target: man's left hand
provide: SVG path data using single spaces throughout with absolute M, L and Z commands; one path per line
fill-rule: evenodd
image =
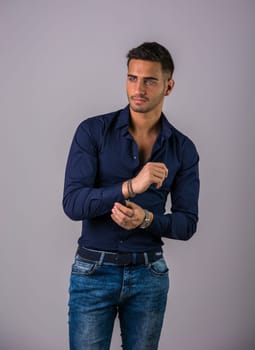
M 112 207 L 112 212 L 111 217 L 114 222 L 123 228 L 127 230 L 130 230 L 135 228 L 141 225 L 144 220 L 145 216 L 145 212 L 144 212 L 143 208 L 132 202 L 128 201 L 126 201 L 126 206 L 125 206 L 120 203 L 115 203 L 113 209 Z

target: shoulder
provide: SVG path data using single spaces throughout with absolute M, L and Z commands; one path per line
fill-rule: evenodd
M 188 136 L 176 128 L 171 124 L 172 132 L 173 136 L 178 143 L 182 146 L 185 147 L 189 147 L 196 148 L 194 143 L 189 136 Z
M 194 144 L 189 137 L 176 128 L 172 123 L 170 123 L 168 119 L 164 113 L 162 113 L 162 122 L 163 134 L 167 139 L 168 137 L 171 139 L 175 142 L 180 145 L 189 144 Z
M 114 131 L 116 127 L 120 124 L 120 120 L 127 115 L 127 108 L 126 108 L 108 113 L 103 114 L 89 117 L 82 121 L 78 126 L 75 132 L 74 139 L 80 146 L 84 148 L 89 146 L 100 150 L 103 144 L 108 131 L 113 130 Z
M 105 133 L 110 127 L 114 125 L 114 121 L 117 120 L 119 115 L 121 114 L 122 110 L 119 110 L 95 116 L 91 116 L 83 120 L 78 126 L 76 130 L 76 135 L 86 135 L 91 138 L 97 140 L 99 140 Z
M 199 155 L 196 147 L 194 143 L 189 136 L 188 136 L 179 130 L 169 122 L 167 121 L 169 126 L 171 130 L 171 135 L 170 140 L 172 145 L 175 149 L 179 157 L 179 158 L 184 166 L 189 164 L 192 163 L 197 163 L 199 159 Z
M 112 112 L 99 115 L 89 117 L 84 120 L 79 124 L 78 129 L 79 129 L 96 132 L 94 131 L 102 131 L 105 129 L 112 123 L 113 119 L 117 116 L 119 111 L 116 111 Z

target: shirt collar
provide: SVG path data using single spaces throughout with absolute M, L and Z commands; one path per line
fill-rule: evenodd
M 122 129 L 124 134 L 128 132 L 128 128 L 130 115 L 129 105 L 128 105 L 123 109 L 121 110 L 119 116 L 117 120 L 116 127 Z M 165 139 L 169 138 L 171 136 L 172 132 L 172 127 L 163 112 L 161 114 L 161 124 L 162 122 L 161 136 Z
M 126 128 L 124 127 L 128 128 L 129 122 L 129 105 L 128 105 L 123 109 L 121 110 L 119 115 L 117 119 L 116 126 L 118 128 Z

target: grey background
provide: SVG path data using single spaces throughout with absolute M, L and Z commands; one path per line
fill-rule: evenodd
M 125 89 L 126 63 L 125 55 L 129 49 L 147 40 L 157 40 L 170 49 L 176 64 L 174 92 L 166 99 L 164 110 L 173 124 L 193 139 L 201 156 L 201 185 L 199 230 L 189 242 L 165 240 L 165 252 L 171 274 L 171 288 L 160 346 L 160 350 L 251 350 L 255 348 L 254 322 L 255 279 L 254 274 L 254 181 L 255 175 L 254 154 L 255 14 L 255 2 L 247 0 L 234 1 L 182 1 L 115 0 L 103 1 L 2 1 L 0 3 L 0 50 L 1 182 L 1 231 L 0 254 L 1 285 L 0 292 L 0 350 L 36 350 L 67 349 L 67 309 L 69 273 L 80 231 L 80 223 L 73 222 L 64 216 L 61 205 L 64 173 L 67 154 L 73 134 L 79 122 L 89 116 L 117 109 L 127 104 Z M 120 349 L 119 331 L 116 323 L 111 349 Z

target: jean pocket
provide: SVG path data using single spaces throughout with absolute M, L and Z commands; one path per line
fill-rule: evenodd
M 72 266 L 72 274 L 79 275 L 90 275 L 94 272 L 96 267 L 96 263 L 94 262 L 87 261 L 81 258 L 77 255 L 75 259 L 75 261 Z
M 149 265 L 149 268 L 153 275 L 161 276 L 168 275 L 168 271 L 169 271 L 168 267 L 164 258 L 161 258 L 157 260 Z

